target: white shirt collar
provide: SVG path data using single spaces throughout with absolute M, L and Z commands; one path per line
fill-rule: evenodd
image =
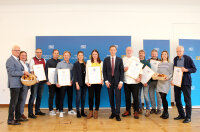
M 16 56 L 12 55 L 17 61 L 19 60 Z

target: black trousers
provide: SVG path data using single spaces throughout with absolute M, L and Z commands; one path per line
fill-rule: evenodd
M 134 106 L 133 104 L 134 110 L 134 112 L 139 112 L 139 89 L 141 85 L 139 84 L 128 84 L 124 83 L 125 96 L 126 104 L 126 110 L 129 111 L 131 110 L 131 92 L 133 97 L 134 103 L 133 102 Z
M 61 100 L 60 95 L 60 88 L 56 88 L 56 101 L 55 99 L 56 105 L 56 110 L 59 110 Z
M 95 110 L 99 110 L 100 100 L 100 96 L 102 85 L 100 84 L 92 84 L 91 87 L 88 87 L 89 99 L 89 110 L 93 110 L 94 100 L 94 94 L 95 96 Z
M 165 93 L 159 92 L 160 95 L 162 100 L 163 106 L 164 111 L 167 112 L 168 112 L 168 102 L 166 98 L 167 94 Z
M 21 117 L 20 110 L 21 99 L 22 93 L 22 88 L 10 88 L 10 101 L 9 108 L 8 121 L 10 121 L 14 120 L 14 112 L 15 114 L 15 118 L 16 120 L 20 118 Z
M 118 89 L 118 83 L 115 83 L 114 78 L 113 79 L 111 83 L 110 81 L 111 85 L 110 88 L 106 88 L 108 89 L 109 99 L 111 107 L 111 112 L 117 115 L 121 114 L 120 113 L 121 99 L 121 90 Z M 116 103 L 116 109 L 115 106 L 115 101 Z
M 191 118 L 191 110 L 192 112 L 191 105 L 191 86 L 187 85 L 185 85 L 180 87 L 174 86 L 175 98 L 175 100 L 179 115 L 182 116 L 184 116 L 185 118 L 185 113 L 182 105 L 181 98 L 181 93 L 183 92 L 184 97 L 184 101 L 186 105 L 186 114 L 186 118 Z
M 57 88 L 55 84 L 50 85 L 48 86 L 49 88 L 49 101 L 48 99 L 49 107 L 49 111 L 52 111 L 53 109 L 53 104 L 55 93 Z
M 72 106 L 73 92 L 73 86 L 62 86 L 60 89 L 60 102 L 59 111 L 62 112 L 63 111 L 63 107 L 64 101 L 65 93 L 67 90 L 68 102 L 68 111 L 72 110 Z

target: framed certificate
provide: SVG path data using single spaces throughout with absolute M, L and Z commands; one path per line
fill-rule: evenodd
M 131 77 L 129 78 L 137 79 L 138 78 L 144 64 L 143 64 L 140 62 L 134 59 L 133 59 L 129 65 L 128 68 L 127 72 L 127 76 Z
M 159 61 L 150 59 L 152 60 L 150 60 L 151 68 L 154 72 L 157 72 L 159 63 L 161 62 Z
M 70 86 L 71 84 L 71 80 L 70 69 L 58 69 L 58 84 L 61 86 Z
M 146 84 L 151 78 L 155 72 L 150 68 L 146 65 L 143 70 L 143 72 L 141 82 L 142 84 Z
M 183 74 L 182 69 L 180 67 L 176 67 L 176 65 L 174 68 L 173 77 L 172 81 L 175 86 L 181 87 Z
M 49 81 L 51 84 L 55 84 L 54 75 L 55 77 L 55 72 L 56 68 L 48 68 L 48 77 Z
M 33 65 L 33 69 L 34 73 L 37 78 L 37 80 L 41 81 L 45 81 L 46 79 L 45 73 L 44 70 L 43 64 L 39 64 L 37 65 Z
M 98 66 L 95 67 L 88 67 L 88 76 L 89 80 L 88 78 L 90 84 L 97 84 L 101 83 L 101 73 L 102 75 L 100 67 Z

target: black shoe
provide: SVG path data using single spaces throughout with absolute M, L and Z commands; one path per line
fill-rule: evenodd
M 163 118 L 165 113 L 164 114 L 164 110 L 162 114 L 160 117 L 161 118 Z
M 191 119 L 189 118 L 185 118 L 185 121 L 184 119 L 183 123 L 187 123 L 191 122 Z
M 29 118 L 37 119 L 36 118 L 38 117 L 33 114 L 29 114 L 28 117 Z
M 180 115 L 177 116 L 179 117 L 175 117 L 174 120 L 180 120 L 185 119 L 185 117 Z
M 168 119 L 169 117 L 169 113 L 168 112 L 164 112 L 164 114 L 162 118 L 164 119 Z
M 156 109 L 151 109 L 150 114 L 156 113 Z
M 110 119 L 112 119 L 117 116 L 113 113 L 112 113 L 109 118 Z
M 161 110 L 157 109 L 156 113 L 154 114 L 161 114 Z
M 20 125 L 22 124 L 15 120 L 11 120 L 13 121 L 8 121 L 8 125 Z
M 81 118 L 81 116 L 80 111 L 77 111 L 77 118 Z
M 121 121 L 121 119 L 119 115 L 116 115 L 116 119 L 117 121 Z
M 81 116 L 86 117 L 88 116 L 84 113 L 85 112 L 81 110 Z
M 40 111 L 40 112 L 35 113 L 35 115 L 44 115 L 42 116 L 46 115 L 46 114 Z
M 15 120 L 18 122 L 24 122 L 25 121 L 22 117 L 18 119 Z

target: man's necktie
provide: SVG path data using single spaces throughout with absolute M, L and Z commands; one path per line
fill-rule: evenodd
M 114 57 L 112 57 L 112 76 L 114 76 Z

